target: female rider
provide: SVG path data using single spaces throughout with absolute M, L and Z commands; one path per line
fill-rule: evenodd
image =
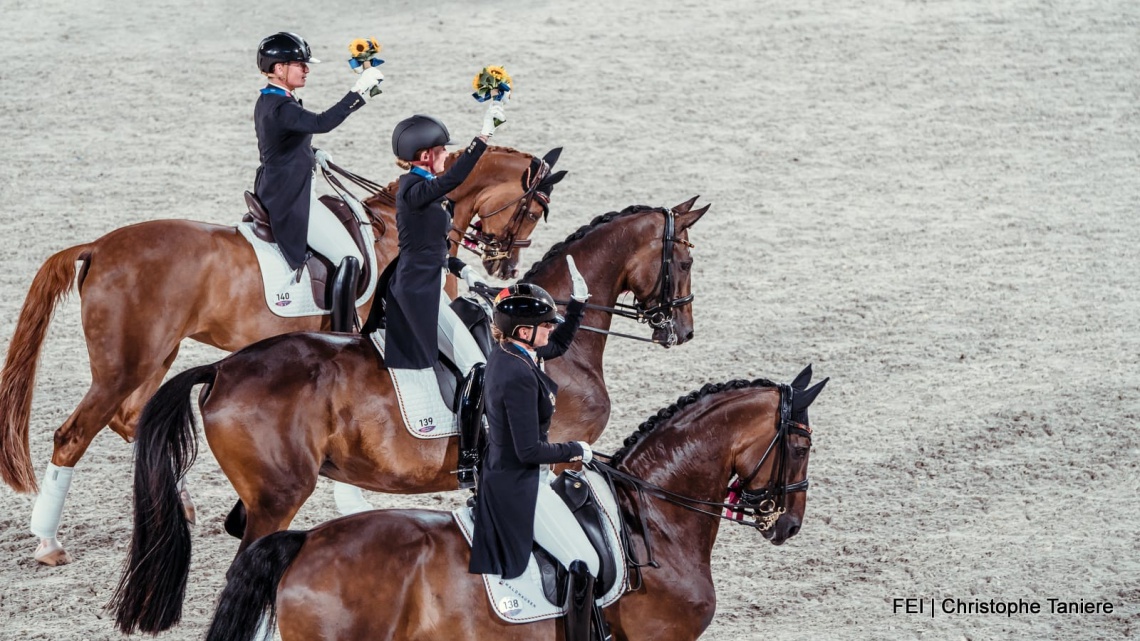
M 261 163 L 256 173 L 255 192 L 268 214 L 275 239 L 291 269 L 300 269 L 307 260 L 307 246 L 329 259 L 336 268 L 332 290 L 332 332 L 352 332 L 355 316 L 355 292 L 362 256 L 345 227 L 329 209 L 320 203 L 313 189 L 314 162 L 327 163 L 328 155 L 311 147 L 312 134 L 330 132 L 365 103 L 371 89 L 383 80 L 382 72 L 373 67 L 364 71 L 349 92 L 334 106 L 320 114 L 305 110 L 294 92 L 305 85 L 310 63 L 317 63 L 304 39 L 294 33 L 282 32 L 263 39 L 258 48 L 257 65 L 268 80 L 255 105 L 254 119 Z
M 449 306 L 450 300 L 443 291 L 447 269 L 461 277 L 471 286 L 480 281 L 472 269 L 457 258 L 449 256 L 447 234 L 451 227 L 451 214 L 444 206 L 444 199 L 466 179 L 485 150 L 487 138 L 494 134 L 496 118 L 500 123 L 505 119 L 502 103 L 493 101 L 486 113 L 481 136 L 474 139 L 446 173 L 444 168 L 448 153 L 445 146 L 453 143 L 445 124 L 430 116 L 416 115 L 399 122 L 393 132 L 392 143 L 398 166 L 410 170 L 399 179 L 396 201 L 399 254 L 385 299 L 386 330 L 385 337 L 385 365 L 390 368 L 421 370 L 433 368 L 441 349 L 450 359 L 466 377 L 475 365 L 484 361 L 482 353 L 466 328 Z
M 570 569 L 572 604 L 566 620 L 567 639 L 588 639 L 593 602 L 593 583 L 599 568 L 598 556 L 565 504 L 549 485 L 552 478 L 549 464 L 592 460 L 592 450 L 586 442 L 549 443 L 547 437 L 559 386 L 543 372 L 543 361 L 561 356 L 569 347 L 579 326 L 588 293 L 586 284 L 569 255 L 567 259 L 573 286 L 565 320 L 557 314 L 554 300 L 543 288 L 522 282 L 503 290 L 496 299 L 493 320 L 498 345 L 493 348 L 486 367 L 485 413 L 488 425 L 488 442 L 474 512 L 474 530 L 469 572 L 499 575 L 507 579 L 522 575 L 535 542 Z

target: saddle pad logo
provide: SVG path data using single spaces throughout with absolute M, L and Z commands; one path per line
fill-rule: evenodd
M 428 416 L 418 420 L 417 432 L 426 434 L 435 430 L 437 426 L 434 421 L 434 417 Z

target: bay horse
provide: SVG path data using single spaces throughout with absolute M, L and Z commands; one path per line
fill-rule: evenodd
M 242 534 L 239 552 L 259 537 L 286 528 L 316 486 L 319 475 L 373 491 L 393 493 L 423 493 L 457 489 L 458 438 L 416 439 L 405 428 L 389 374 L 368 338 L 338 334 L 296 333 L 264 340 L 212 364 L 186 370 L 163 385 L 145 407 L 139 424 L 134 479 L 134 530 L 120 594 L 137 595 L 144 603 L 133 603 L 127 595 L 119 607 L 121 629 L 157 632 L 174 623 L 163 615 L 156 624 L 148 611 L 151 593 L 177 594 L 179 608 L 186 583 L 190 556 L 190 530 L 179 509 L 177 482 L 193 462 L 197 446 L 191 389 L 203 383 L 199 406 L 209 447 L 241 499 L 226 527 Z M 565 257 L 572 254 L 590 288 L 591 299 L 582 324 L 607 331 L 620 294 L 631 291 L 638 307 L 660 321 L 654 332 L 661 344 L 682 343 L 692 338 L 690 229 L 709 208 L 693 209 L 695 198 L 670 209 L 635 206 L 599 217 L 554 246 L 523 278 L 567 299 L 571 290 Z M 556 441 L 597 440 L 608 419 L 611 404 L 601 371 L 606 334 L 580 331 L 569 350 L 546 369 L 560 386 L 558 411 L 554 415 L 549 438 Z M 245 506 L 244 525 L 233 529 L 232 520 Z
M 55 432 L 51 462 L 58 467 L 74 468 L 96 435 L 107 425 L 128 442 L 134 440 L 136 423 L 144 402 L 155 392 L 177 355 L 181 339 L 188 338 L 231 352 L 267 337 L 297 331 L 329 329 L 329 316 L 283 318 L 272 313 L 264 302 L 260 272 L 254 250 L 235 227 L 184 220 L 154 220 L 117 229 L 92 242 L 70 247 L 51 256 L 36 274 L 21 311 L 0 378 L 0 478 L 18 492 L 38 491 L 29 448 L 29 420 L 38 357 L 55 307 L 78 282 L 83 326 L 92 375 L 92 384 L 78 406 Z M 516 272 L 518 250 L 546 212 L 550 191 L 566 172 L 548 173 L 561 150 L 551 151 L 544 160 L 504 147 L 490 147 L 461 187 L 451 194 L 455 228 L 463 231 L 480 212 L 496 212 L 514 207 L 513 214 L 487 218 L 475 243 L 494 247 L 496 254 L 485 266 L 495 275 L 510 276 Z M 397 254 L 393 182 L 364 200 L 373 231 L 380 270 Z M 52 566 L 70 561 L 63 547 L 54 537 L 41 539 L 35 558 Z M 186 493 L 187 511 L 194 508 Z
M 812 433 L 806 410 L 825 385 L 826 379 L 813 387 L 776 385 L 766 380 L 738 380 L 706 385 L 649 418 L 602 469 L 616 470 L 618 503 L 630 530 L 631 544 L 646 564 L 632 569 L 627 593 L 603 612 L 615 640 L 696 640 L 712 621 L 717 600 L 709 561 L 721 518 L 756 527 L 772 544 L 780 545 L 800 530 L 805 510 Z M 307 531 L 282 531 L 263 538 L 239 555 L 230 570 L 206 641 L 249 641 L 261 626 L 275 621 L 283 641 L 361 641 L 369 639 L 412 641 L 447 638 L 512 640 L 560 638 L 561 622 L 554 618 L 525 624 L 505 624 L 491 608 L 481 576 L 468 574 L 469 547 L 449 512 L 422 510 L 379 510 L 340 518 Z M 720 517 L 725 507 L 739 518 Z

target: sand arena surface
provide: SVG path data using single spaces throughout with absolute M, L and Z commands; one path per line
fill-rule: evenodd
M 560 167 L 571 173 L 555 190 L 550 221 L 539 229 L 525 263 L 596 215 L 634 204 L 673 205 L 698 194 L 713 208 L 693 230 L 696 340 L 675 350 L 611 340 L 605 365 L 615 412 L 598 448 L 609 451 L 645 416 L 706 382 L 753 376 L 787 381 L 807 363 L 832 380 L 813 408 L 812 487 L 802 533 L 778 549 L 747 528 L 722 527 L 712 560 L 719 604 L 705 639 L 1114 639 L 1134 637 L 1140 627 L 1140 434 L 1139 232 L 1135 223 L 1140 163 L 1140 4 L 1119 1 L 1007 2 L 728 2 L 572 3 L 486 2 L 296 3 L 240 9 L 220 0 L 136 3 L 4 0 L 0 104 L 7 140 L 0 166 L 0 236 L 9 242 L 0 276 L 0 335 L 6 343 L 34 272 L 50 254 L 128 224 L 162 217 L 236 222 L 258 163 L 251 109 L 261 83 L 253 62 L 258 39 L 281 28 L 304 33 L 326 64 L 314 67 L 302 95 L 310 109 L 330 106 L 354 81 L 342 59 L 349 39 L 375 34 L 384 44 L 385 94 L 316 143 L 343 165 L 383 181 L 397 177 L 388 142 L 392 125 L 413 112 L 435 113 L 463 140 L 477 133 L 482 111 L 467 95 L 469 79 L 484 64 L 504 63 L 519 85 L 499 142 L 536 154 L 564 145 Z M 117 579 L 130 531 L 130 447 L 105 430 L 78 466 L 60 534 L 76 561 L 59 569 L 36 566 L 27 525 L 33 498 L 0 489 L 0 639 L 119 639 L 103 607 Z M 161 639 L 201 639 L 237 543 L 221 530 L 234 494 L 206 449 L 189 479 L 200 510 L 184 622 Z M 59 309 L 44 348 L 32 416 L 32 452 L 39 475 L 50 457 L 53 432 L 78 403 L 90 380 L 75 296 Z M 1045 601 L 1049 598 L 1113 602 L 1113 614 L 958 615 L 894 615 L 892 598 Z M 294 524 L 306 528 L 335 515 L 329 484 L 325 479 Z M 454 494 L 411 497 L 370 496 L 377 506 L 452 506 L 462 497 Z M 186 342 L 174 370 L 217 359 L 221 352 Z

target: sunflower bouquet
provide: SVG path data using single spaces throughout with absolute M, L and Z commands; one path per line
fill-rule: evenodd
M 358 74 L 369 68 L 381 65 L 384 61 L 376 56 L 382 48 L 375 37 L 354 39 L 348 46 L 350 56 L 348 63 L 353 71 Z M 375 96 L 382 92 L 378 86 L 371 88 L 370 95 Z
M 486 66 L 473 79 L 472 84 L 474 91 L 472 95 L 479 103 L 489 100 L 501 101 L 506 94 L 512 90 L 513 80 L 502 66 Z

